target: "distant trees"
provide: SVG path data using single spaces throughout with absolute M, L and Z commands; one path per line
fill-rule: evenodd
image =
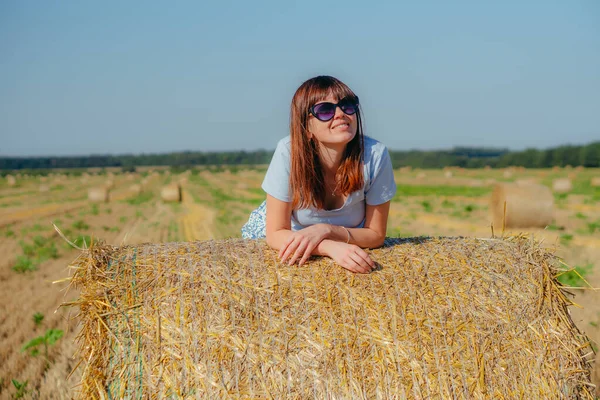
M 395 168 L 406 166 L 417 168 L 442 168 L 448 166 L 469 168 L 521 166 L 529 168 L 541 168 L 572 166 L 600 167 L 600 141 L 581 146 L 562 146 L 546 150 L 530 149 L 515 152 L 506 149 L 474 148 L 458 147 L 450 150 L 430 151 L 411 150 L 407 151 L 390 151 L 392 162 Z M 10 170 L 38 170 L 38 172 L 59 168 L 121 167 L 125 171 L 133 171 L 138 166 L 169 166 L 182 168 L 197 165 L 250 165 L 269 164 L 273 151 L 258 150 L 250 152 L 245 151 L 227 152 L 183 152 L 159 154 L 123 155 L 100 155 L 61 157 L 0 157 L 0 169 L 5 174 Z

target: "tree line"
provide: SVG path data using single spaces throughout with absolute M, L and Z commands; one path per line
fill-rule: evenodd
M 409 166 L 415 168 L 441 168 L 449 166 L 468 168 L 481 168 L 487 166 L 498 168 L 513 166 L 520 166 L 528 168 L 543 168 L 573 166 L 600 167 L 600 141 L 578 146 L 566 145 L 544 150 L 536 149 L 529 149 L 522 151 L 511 151 L 504 149 L 458 147 L 448 150 L 424 151 L 420 150 L 398 151 L 391 150 L 390 154 L 394 168 Z M 179 168 L 200 165 L 255 165 L 268 164 L 274 151 L 258 150 L 256 151 L 210 152 L 177 152 L 160 154 L 67 156 L 53 157 L 0 157 L 0 169 L 5 173 L 10 170 L 48 170 L 59 168 L 121 167 L 125 171 L 132 171 L 139 166 L 170 166 Z

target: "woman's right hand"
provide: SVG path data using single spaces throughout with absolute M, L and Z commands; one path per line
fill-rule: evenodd
M 375 263 L 367 253 L 363 249 L 356 245 L 333 241 L 327 241 L 326 250 L 328 256 L 334 260 L 338 264 L 342 267 L 352 272 L 359 273 L 370 273 L 375 267 Z

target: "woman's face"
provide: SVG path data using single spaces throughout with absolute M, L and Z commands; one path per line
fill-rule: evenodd
M 336 107 L 334 117 L 328 121 L 321 121 L 309 113 L 308 125 L 309 135 L 312 135 L 319 143 L 327 145 L 345 145 L 353 139 L 357 132 L 357 114 L 349 115 L 345 114 L 339 107 Z M 323 100 L 316 104 L 323 102 L 338 103 L 339 99 L 330 94 Z

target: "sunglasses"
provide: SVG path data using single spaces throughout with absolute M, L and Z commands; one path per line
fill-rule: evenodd
M 309 108 L 309 112 L 319 120 L 323 122 L 330 121 L 334 116 L 338 106 L 345 114 L 350 115 L 355 114 L 358 110 L 358 97 L 355 101 L 348 99 L 343 99 L 336 104 L 335 103 L 325 102 L 316 104 Z

